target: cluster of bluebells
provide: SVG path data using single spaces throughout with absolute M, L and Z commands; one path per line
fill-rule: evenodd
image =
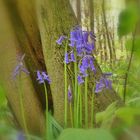
M 37 80 L 39 83 L 40 84 L 45 83 L 45 81 L 47 81 L 50 85 L 51 81 L 49 77 L 46 73 L 47 72 L 42 72 L 38 70 L 37 73 Z
M 77 77 L 78 83 L 79 84 L 85 83 L 84 82 L 84 78 L 88 76 L 87 72 L 89 68 L 95 75 L 96 71 L 94 64 L 94 60 L 93 53 L 94 49 L 95 35 L 94 36 L 93 32 L 87 31 L 82 31 L 82 29 L 80 26 L 76 26 L 78 27 L 73 28 L 70 33 L 70 38 L 69 38 L 66 36 L 62 35 L 56 42 L 57 44 L 62 45 L 63 41 L 67 39 L 69 42 L 70 51 L 69 52 L 65 52 L 64 61 L 67 65 L 68 64 L 71 62 L 77 62 L 78 64 L 79 72 Z M 107 78 L 112 74 L 108 73 L 105 73 L 107 74 L 103 74 L 99 81 L 96 83 L 95 92 L 97 93 L 102 91 L 104 87 L 105 88 L 112 88 L 112 84 L 110 79 Z M 68 92 L 68 97 L 71 97 L 70 90 Z M 75 52 L 77 53 L 74 53 Z M 76 57 L 78 58 L 75 58 Z
M 18 75 L 22 72 L 23 72 L 28 75 L 31 73 L 25 68 L 25 67 L 23 63 L 25 57 L 25 53 L 19 60 L 19 62 L 17 66 L 15 68 L 13 74 L 13 78 L 15 79 L 17 75 Z M 44 83 L 46 80 L 50 85 L 51 81 L 49 77 L 46 73 L 47 72 L 42 72 L 38 70 L 37 73 L 37 80 L 39 83 L 40 84 Z
M 103 73 L 102 77 L 100 78 L 99 82 L 96 83 L 95 92 L 95 93 L 99 93 L 100 92 L 105 88 L 111 89 L 112 87 L 112 81 L 108 78 L 113 74 L 111 73 Z
M 91 32 L 86 31 L 82 31 L 82 28 L 78 26 L 77 25 L 70 33 L 70 38 L 69 38 L 65 36 L 61 36 L 57 41 L 56 40 L 57 44 L 62 45 L 62 43 L 65 39 L 69 39 L 70 52 L 66 52 L 65 54 L 64 61 L 67 65 L 68 64 L 71 62 L 76 62 L 75 56 L 74 53 L 75 51 L 78 57 L 79 63 L 79 65 L 78 63 L 79 69 L 79 73 L 77 79 L 79 84 L 80 84 L 84 83 L 84 79 L 87 75 L 88 77 L 87 70 L 88 68 L 94 72 L 95 72 L 94 61 L 92 54 L 94 49 L 94 45 L 95 37 L 93 33 Z

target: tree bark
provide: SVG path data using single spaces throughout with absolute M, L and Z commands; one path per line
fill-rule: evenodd
M 23 27 L 19 21 L 17 16 L 15 15 L 17 14 L 14 10 L 15 6 L 13 5 L 12 1 L 4 0 L 4 4 L 2 0 L 0 6 L 4 8 L 3 9 L 2 13 L 5 13 L 5 17 L 4 21 L 2 18 L 1 22 L 1 24 L 3 20 L 6 24 L 3 23 L 1 28 L 5 28 L 4 32 L 6 36 L 3 40 L 0 40 L 4 43 L 1 43 L 0 48 L 0 64 L 1 62 L 0 69 L 0 73 L 1 73 L 0 77 L 0 81 L 2 81 L 2 83 L 6 91 L 6 95 L 11 108 L 18 122 L 23 129 L 23 121 L 21 115 L 20 105 L 19 100 L 19 95 L 18 88 L 16 84 L 18 84 L 18 80 L 14 81 L 12 78 L 12 74 L 15 68 L 18 63 L 17 58 L 18 55 L 22 55 L 24 53 L 28 52 L 25 57 L 28 63 L 24 64 L 28 67 L 25 67 L 31 71 L 31 72 L 35 70 L 35 65 L 37 68 L 37 63 L 35 63 L 36 59 L 36 55 L 32 58 L 29 53 L 31 52 L 27 49 L 31 46 L 30 37 L 28 38 L 27 32 L 25 31 Z M 32 133 L 39 134 L 43 134 L 44 130 L 44 123 L 45 121 L 42 106 L 38 99 L 38 94 L 37 94 L 33 84 L 35 80 L 33 81 L 30 76 L 25 75 L 27 74 L 21 73 L 22 90 L 24 94 L 23 97 L 24 106 L 25 110 L 25 117 L 27 122 L 27 126 L 30 132 Z M 14 20 L 15 20 L 14 25 L 15 23 L 14 27 L 12 23 L 10 22 Z M 27 50 L 23 52 L 23 46 Z M 9 12 L 10 14 L 10 18 L 13 20 L 9 20 Z M 7 13 L 7 6 L 9 10 Z M 30 70 L 29 67 L 29 63 L 30 65 Z M 1 35 L 4 33 L 0 33 Z M 34 74 L 35 76 L 35 71 Z
M 41 0 L 43 1 L 38 0 L 37 2 L 38 18 L 41 37 L 45 59 L 46 64 L 48 71 L 48 73 L 52 79 L 51 88 L 53 98 L 54 108 L 54 116 L 57 121 L 63 126 L 64 121 L 64 79 L 63 74 L 64 76 L 63 65 L 60 61 L 62 61 L 60 54 L 60 53 L 63 54 L 64 52 L 63 50 L 61 53 L 56 44 L 56 41 L 60 35 L 64 34 L 68 35 L 69 32 L 71 28 L 75 25 L 77 25 L 77 21 L 73 13 L 68 0 L 53 0 L 55 1 L 49 0 Z M 120 99 L 116 93 L 112 89 L 108 90 L 106 88 L 103 92 L 104 94 L 101 93 L 97 96 L 95 96 L 95 112 L 101 111 L 105 109 L 110 103 L 116 100 L 120 100 Z M 99 80 L 102 74 L 101 70 L 95 60 L 95 66 L 97 70 L 97 72 L 95 78 L 97 80 Z M 93 77 L 91 77 L 89 81 L 89 93 L 92 93 L 93 87 Z M 89 111 L 91 102 L 89 96 Z

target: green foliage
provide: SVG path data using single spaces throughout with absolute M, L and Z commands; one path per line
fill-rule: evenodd
M 134 29 L 139 17 L 138 9 L 136 5 L 129 5 L 127 8 L 120 13 L 119 18 L 118 33 L 121 38 L 123 35 L 126 35 L 134 31 Z
M 137 54 L 139 57 L 140 53 L 140 36 L 136 36 L 135 38 L 134 45 L 134 50 L 133 50 L 136 56 Z M 128 39 L 126 42 L 126 46 L 125 44 L 127 51 L 131 51 L 133 41 L 132 43 L 132 39 Z
M 62 131 L 63 129 L 57 122 L 51 114 L 49 111 L 48 116 L 48 125 L 47 123 L 48 127 L 48 138 L 49 140 L 53 140 L 57 138 Z
M 140 118 L 140 112 L 139 108 L 125 107 L 123 107 L 119 109 L 116 111 L 116 116 L 122 120 L 125 124 L 129 125 L 133 125 L 139 122 L 136 121 L 139 121 L 135 118 L 139 116 Z
M 81 129 L 74 129 L 70 128 L 72 129 L 66 129 L 63 131 L 58 139 L 59 140 L 115 140 L 113 136 L 112 136 L 110 132 L 104 129 L 91 129 L 87 130 Z
M 114 102 L 108 106 L 105 111 L 97 113 L 96 116 L 96 123 L 101 123 L 101 127 L 104 128 L 110 128 L 114 115 L 114 114 L 116 110 L 116 103 L 118 102 Z

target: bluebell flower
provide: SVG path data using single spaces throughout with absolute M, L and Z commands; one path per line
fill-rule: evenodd
M 48 75 L 44 72 L 42 72 L 38 70 L 37 73 L 37 82 L 38 80 L 40 85 L 41 84 L 45 82 L 46 80 L 50 85 L 51 81 Z
M 40 71 L 38 69 L 37 74 L 37 82 L 38 80 L 40 84 L 44 83 L 44 80 L 42 75 Z
M 109 79 L 102 77 L 101 78 L 99 82 L 97 82 L 95 89 L 95 93 L 101 92 L 103 89 L 104 88 L 106 88 L 111 89 L 112 87 L 112 81 Z
M 30 72 L 26 69 L 23 63 L 25 55 L 25 53 L 20 59 L 18 64 L 15 68 L 13 74 L 13 78 L 15 79 L 17 75 L 21 73 L 22 72 L 23 72 L 28 75 L 29 75 Z
M 60 37 L 57 41 L 56 40 L 57 44 L 62 45 L 63 40 L 67 38 L 66 36 L 63 35 L 61 36 Z
M 91 69 L 95 74 L 96 70 L 93 62 L 93 58 L 90 58 L 90 67 Z
M 87 69 L 83 66 L 85 65 L 80 65 L 79 67 L 80 73 L 84 75 L 85 74 Z
M 70 85 L 69 84 L 68 91 L 68 101 L 71 102 L 72 100 L 72 93 Z
M 96 70 L 94 66 L 93 57 L 89 55 L 87 55 L 83 57 L 82 62 L 82 63 L 79 68 L 80 69 L 80 73 L 82 73 L 85 78 L 87 76 L 86 72 L 89 67 L 95 74 Z
M 44 72 L 42 72 L 43 79 L 46 81 L 47 81 L 50 85 L 51 81 L 48 75 Z
M 81 45 L 77 45 L 76 50 L 78 56 L 82 57 L 83 55 L 83 51 Z
M 96 93 L 97 93 L 101 92 L 104 87 L 104 84 L 102 83 L 96 83 L 95 92 Z
M 108 79 L 104 79 L 106 88 L 111 89 L 112 87 L 112 81 Z
M 78 81 L 79 86 L 80 84 L 84 83 L 84 81 L 82 77 L 83 76 L 78 75 L 77 79 Z
M 69 59 L 68 53 L 65 53 L 64 63 L 65 62 L 67 64 L 70 62 Z
M 70 61 L 72 62 L 76 62 L 75 57 L 73 52 L 72 51 L 70 55 L 71 57 Z

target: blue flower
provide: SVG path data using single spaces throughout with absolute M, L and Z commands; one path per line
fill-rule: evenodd
M 91 69 L 95 74 L 96 70 L 93 62 L 93 58 L 90 58 L 90 67 Z
M 20 59 L 18 64 L 15 68 L 13 74 L 13 78 L 15 79 L 17 75 L 21 73 L 22 72 L 26 73 L 25 74 L 29 75 L 30 72 L 25 68 L 23 62 L 25 55 L 24 53 L 23 55 Z
M 46 80 L 50 85 L 51 81 L 49 77 L 45 72 L 40 72 L 38 69 L 37 74 L 37 82 L 38 80 L 40 85 L 41 84 L 45 82 Z
M 63 35 L 61 36 L 60 37 L 57 41 L 56 40 L 57 44 L 62 45 L 63 40 L 67 38 L 66 36 Z
M 51 81 L 48 75 L 44 72 L 42 72 L 43 79 L 46 81 L 47 81 L 50 85 Z
M 70 85 L 69 84 L 68 91 L 68 101 L 71 102 L 72 100 L 72 93 Z
M 88 68 L 91 69 L 95 74 L 96 70 L 94 66 L 93 57 L 90 55 L 85 55 L 82 59 L 82 63 L 79 67 L 80 73 L 83 74 L 83 78 L 84 77 L 88 76 L 86 72 Z
M 71 57 L 70 61 L 72 62 L 76 62 L 75 57 L 73 52 L 72 51 L 70 55 Z
M 64 63 L 65 62 L 67 64 L 70 62 L 69 59 L 68 53 L 65 53 Z
M 42 75 L 40 71 L 37 71 L 37 82 L 38 80 L 40 84 L 44 83 L 44 80 Z
M 105 88 L 111 89 L 112 87 L 112 81 L 104 77 L 101 77 L 100 81 L 98 82 L 97 83 L 95 89 L 95 93 L 98 93 L 102 91 L 104 87 Z
M 77 79 L 78 81 L 79 86 L 80 84 L 84 83 L 84 79 L 83 81 L 82 76 L 78 75 Z
M 95 92 L 96 93 L 97 93 L 101 92 L 104 86 L 104 84 L 102 83 L 96 83 Z

